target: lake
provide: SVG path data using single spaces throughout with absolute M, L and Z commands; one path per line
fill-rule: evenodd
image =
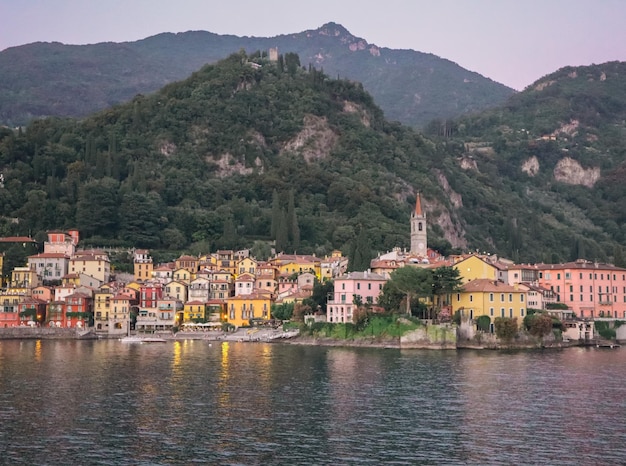
M 160 465 L 179 464 L 261 465 L 438 464 L 494 464 L 603 465 L 626 464 L 626 349 L 573 348 L 561 350 L 503 352 L 487 351 L 433 351 L 302 346 L 288 344 L 191 341 L 127 345 L 115 340 L 102 341 L 0 340 L 0 464 Z

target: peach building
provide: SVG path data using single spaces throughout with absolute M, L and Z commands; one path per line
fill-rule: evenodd
M 582 259 L 576 261 L 562 264 L 542 264 L 537 266 L 539 273 L 539 286 L 553 291 L 557 297 L 557 301 L 565 304 L 574 311 L 577 317 L 586 318 L 606 317 L 611 318 L 626 318 L 626 270 L 609 264 L 595 263 Z

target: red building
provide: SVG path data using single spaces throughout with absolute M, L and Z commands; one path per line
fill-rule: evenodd
M 91 315 L 93 310 L 93 298 L 89 295 L 84 293 L 76 292 L 65 298 L 66 306 L 67 326 L 72 327 L 84 327 L 88 326 L 91 319 Z
M 139 302 L 139 308 L 156 308 L 158 301 L 162 299 L 163 295 L 163 284 L 156 282 L 149 282 L 141 285 L 140 291 Z

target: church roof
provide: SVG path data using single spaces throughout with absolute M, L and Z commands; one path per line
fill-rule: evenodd
M 418 192 L 416 198 L 415 215 L 418 216 L 423 216 L 423 212 L 421 202 L 421 193 Z

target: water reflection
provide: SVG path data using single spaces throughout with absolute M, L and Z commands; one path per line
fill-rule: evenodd
M 607 351 L 576 349 L 561 351 L 511 352 L 436 352 L 306 347 L 257 343 L 172 342 L 156 345 L 124 345 L 117 341 L 0 341 L 0 446 L 4 454 L 0 464 L 191 464 L 384 464 L 621 464 L 626 456 L 626 433 L 621 424 L 626 417 L 625 389 L 622 382 L 626 375 L 626 354 L 621 350 Z

